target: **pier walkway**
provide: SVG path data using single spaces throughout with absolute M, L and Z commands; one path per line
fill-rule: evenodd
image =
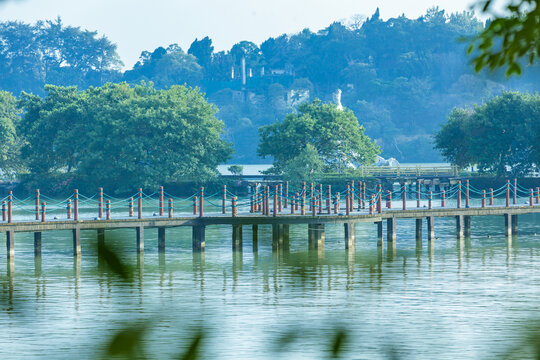
M 329 185 L 303 183 L 299 188 L 290 187 L 288 183 L 278 183 L 271 187 L 252 185 L 249 197 L 240 200 L 223 186 L 222 190 L 206 196 L 204 188 L 186 199 L 167 194 L 161 186 L 154 194 L 145 194 L 141 188 L 132 198 L 120 199 L 106 195 L 101 187 L 92 197 L 81 196 L 76 189 L 70 198 L 59 201 L 40 194 L 38 189 L 33 197 L 19 199 L 11 193 L 2 201 L 2 219 L 0 231 L 6 233 L 7 257 L 13 259 L 15 254 L 15 232 L 34 232 L 34 250 L 36 257 L 41 255 L 41 235 L 43 231 L 66 230 L 73 232 L 73 256 L 81 256 L 80 231 L 97 231 L 98 244 L 105 242 L 105 229 L 134 228 L 137 251 L 144 252 L 144 228 L 158 228 L 158 250 L 165 251 L 165 228 L 191 226 L 193 251 L 205 251 L 205 227 L 215 225 L 232 225 L 232 250 L 242 250 L 242 230 L 244 226 L 252 226 L 254 250 L 258 242 L 258 225 L 272 225 L 272 246 L 274 250 L 289 249 L 289 229 L 291 225 L 308 224 L 308 249 L 324 249 L 325 224 L 342 224 L 346 250 L 355 249 L 355 222 L 373 222 L 377 227 L 377 246 L 383 246 L 383 224 L 386 223 L 386 242 L 396 245 L 396 222 L 402 219 L 416 219 L 416 239 L 422 240 L 422 222 L 427 221 L 427 241 L 435 241 L 435 218 L 446 217 L 455 218 L 458 237 L 469 236 L 472 216 L 500 216 L 504 219 L 506 236 L 510 236 L 518 230 L 518 216 L 523 214 L 540 213 L 540 189 L 523 189 L 515 180 L 498 189 L 479 190 L 469 185 L 469 181 L 460 182 L 448 189 L 435 193 L 424 188 L 421 182 L 409 187 L 404 182 L 398 190 L 391 189 L 383 191 L 381 183 L 373 189 L 368 189 L 365 183 L 350 182 L 347 187 L 334 193 Z

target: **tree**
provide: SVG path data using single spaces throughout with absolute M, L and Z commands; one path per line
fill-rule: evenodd
M 175 86 L 165 90 L 156 90 L 150 85 L 143 84 L 132 87 L 125 83 L 107 85 L 78 92 L 73 88 L 48 87 L 46 99 L 26 94 L 21 102 L 25 110 L 21 127 L 28 141 L 22 155 L 36 175 L 40 174 L 72 177 L 84 187 L 94 189 L 101 185 L 114 191 L 131 191 L 138 187 L 156 188 L 161 184 L 188 178 L 204 181 L 216 175 L 217 164 L 227 161 L 232 152 L 231 145 L 220 139 L 224 124 L 215 118 L 215 108 L 206 102 L 197 89 Z
M 301 154 L 310 155 L 306 148 L 308 144 L 314 147 L 324 165 L 326 171 L 334 171 L 345 164 L 353 163 L 360 164 L 370 164 L 374 162 L 375 156 L 379 153 L 379 149 L 375 142 L 365 135 L 363 127 L 358 122 L 351 110 L 338 110 L 334 104 L 324 104 L 316 98 L 313 102 L 301 104 L 298 108 L 298 112 L 287 115 L 283 121 L 262 127 L 259 131 L 260 137 L 258 149 L 258 154 L 263 157 L 272 156 L 274 160 L 272 171 L 280 174 L 286 169 L 291 169 L 290 162 Z
M 533 95 L 514 92 L 505 92 L 501 95 L 493 98 L 481 106 L 476 106 L 472 112 L 461 109 L 455 109 L 449 117 L 448 121 L 437 134 L 435 138 L 436 146 L 447 160 L 460 166 L 475 165 L 482 171 L 493 172 L 500 176 L 504 175 L 509 171 L 514 175 L 525 175 L 532 169 L 535 161 L 535 151 L 538 152 L 538 146 L 534 139 L 534 134 L 540 126 L 540 95 Z
M 212 41 L 208 36 L 200 40 L 195 39 L 188 50 L 188 54 L 195 56 L 198 60 L 198 62 L 203 68 L 207 69 L 212 61 L 212 57 L 214 48 L 212 45 Z
M 483 13 L 491 13 L 494 17 L 480 34 L 473 38 L 467 52 L 474 54 L 473 61 L 476 71 L 479 71 L 486 67 L 492 70 L 506 67 L 506 74 L 509 76 L 513 74 L 521 74 L 522 70 L 521 58 L 526 57 L 531 66 L 540 54 L 540 8 L 537 0 L 508 0 L 502 16 L 494 14 L 494 0 L 480 0 L 479 4 Z
M 195 86 L 200 83 L 203 77 L 202 67 L 197 63 L 197 59 L 192 55 L 187 54 L 176 44 L 170 44 L 167 49 L 159 47 L 151 53 L 147 52 L 142 53 L 139 60 L 134 66 L 132 70 L 127 71 L 124 75 L 124 79 L 133 84 L 139 83 L 141 81 L 152 81 L 156 87 L 161 88 L 177 85 L 187 84 L 191 86 Z
M 2 173 L 2 177 L 13 177 L 16 171 L 21 171 L 22 167 L 19 160 L 20 141 L 17 134 L 16 127 L 19 121 L 19 111 L 16 98 L 10 93 L 4 91 L 0 91 L 0 169 Z
M 315 176 L 323 171 L 324 167 L 324 162 L 314 146 L 310 144 L 306 144 L 306 146 L 294 157 L 285 164 L 283 171 L 287 180 L 298 183 L 304 181 L 311 182 L 315 180 Z
M 243 166 L 239 165 L 232 165 L 227 168 L 227 170 L 233 175 L 238 176 L 242 175 L 243 171 Z

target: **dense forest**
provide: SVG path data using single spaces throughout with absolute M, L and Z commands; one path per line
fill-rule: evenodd
M 378 11 L 367 19 L 356 17 L 348 21 L 334 23 L 317 33 L 305 28 L 301 33 L 270 38 L 258 45 L 248 41 L 240 41 L 228 51 L 215 52 L 211 38 L 196 39 L 187 50 L 174 44 L 143 52 L 132 69 L 122 71 L 123 65 L 112 42 L 94 32 L 63 25 L 60 19 L 29 24 L 14 22 L 0 23 L 0 88 L 19 96 L 23 90 L 44 97 L 46 84 L 67 86 L 73 84 L 81 90 L 111 82 L 125 81 L 131 84 L 151 81 L 157 90 L 180 84 L 199 88 L 218 109 L 217 117 L 225 123 L 225 139 L 234 143 L 235 153 L 232 161 L 239 163 L 256 163 L 264 161 L 257 157 L 258 128 L 282 120 L 299 105 L 317 98 L 327 101 L 335 101 L 335 94 L 340 91 L 342 104 L 353 111 L 369 136 L 377 141 L 384 157 L 394 157 L 403 162 L 427 162 L 440 160 L 439 152 L 433 150 L 432 137 L 454 107 L 467 107 L 508 90 L 537 91 L 540 83 L 540 73 L 536 67 L 530 68 L 526 77 L 506 79 L 503 73 L 475 73 L 466 54 L 467 40 L 486 26 L 471 13 L 448 14 L 434 7 L 417 19 L 401 17 L 382 20 Z

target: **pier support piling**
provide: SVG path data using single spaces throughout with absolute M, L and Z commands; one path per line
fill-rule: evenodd
M 238 224 L 233 224 L 232 233 L 232 250 L 235 251 L 242 251 L 243 242 L 242 241 L 242 225 Z
M 325 224 L 308 224 L 308 246 L 309 250 L 315 250 L 324 249 L 325 233 Z
M 505 234 L 506 236 L 511 237 L 512 235 L 512 215 L 510 214 L 504 214 L 505 222 Z
M 456 235 L 459 239 L 463 238 L 464 231 L 463 230 L 464 226 L 463 221 L 463 217 L 462 215 L 458 215 L 454 218 L 456 218 Z
M 97 229 L 97 239 L 98 251 L 102 251 L 100 250 L 103 249 L 105 242 L 105 233 L 104 235 L 105 230 L 103 229 Z
M 344 223 L 344 231 L 345 249 L 348 250 L 354 250 L 355 248 L 355 223 L 349 223 L 351 222 L 347 223 Z
M 258 252 L 258 226 L 257 224 L 253 224 L 252 227 L 252 248 L 253 252 Z
M 134 229 L 136 229 L 136 239 L 137 253 L 143 253 L 144 251 L 144 227 L 142 226 L 138 226 Z
M 416 221 L 416 228 L 415 235 L 416 241 L 421 241 L 422 239 L 422 218 L 417 218 Z
M 73 255 L 76 257 L 80 256 L 81 254 L 80 232 L 80 227 L 77 227 L 72 230 L 73 238 Z
M 196 225 L 192 227 L 192 248 L 194 252 L 200 252 L 204 251 L 205 247 L 205 226 L 203 225 Z
M 518 233 L 518 215 L 512 215 L 511 218 L 511 223 L 512 233 L 513 235 L 517 235 Z
M 388 218 L 387 221 L 387 241 L 390 242 L 395 242 L 396 240 L 396 218 Z
M 165 250 L 165 227 L 158 227 L 158 251 L 160 252 L 164 252 Z
M 466 237 L 470 237 L 471 235 L 471 216 L 467 215 L 466 214 L 463 218 L 464 222 L 463 221 L 464 227 L 464 236 Z
M 429 216 L 426 218 L 427 222 L 427 234 L 428 242 L 432 242 L 435 240 L 434 225 L 434 218 L 433 216 Z
M 7 230 L 9 231 L 6 231 L 6 240 L 7 254 L 7 258 L 10 259 L 14 259 L 15 241 L 15 240 L 14 236 L 15 232 L 11 230 Z
M 378 247 L 382 247 L 384 242 L 383 237 L 383 223 L 382 221 L 378 221 L 377 223 L 376 221 L 377 227 L 377 245 Z
M 34 232 L 34 254 L 36 257 L 40 257 L 41 256 L 42 240 L 42 233 L 40 232 Z

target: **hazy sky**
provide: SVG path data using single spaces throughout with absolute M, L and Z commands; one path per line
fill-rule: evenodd
M 96 30 L 118 45 L 118 51 L 127 68 L 136 62 L 142 50 L 152 50 L 159 46 L 166 46 L 172 43 L 178 43 L 186 52 L 193 39 L 210 35 L 216 50 L 230 49 L 233 44 L 242 40 L 249 40 L 259 44 L 270 36 L 297 32 L 307 27 L 315 31 L 324 28 L 334 21 L 349 18 L 354 14 L 371 15 L 379 6 L 383 18 L 395 17 L 403 13 L 407 16 L 415 18 L 423 14 L 428 7 L 437 6 L 451 12 L 469 10 L 474 1 L 468 0 L 416 0 L 412 1 L 394 0 L 247 0 L 200 0 L 194 1 L 174 0 L 94 0 L 90 1 L 74 0 L 19 0 L 0 5 L 0 19 L 32 22 L 39 19 L 52 19 L 60 16 L 66 24 L 78 26 L 91 30 Z

